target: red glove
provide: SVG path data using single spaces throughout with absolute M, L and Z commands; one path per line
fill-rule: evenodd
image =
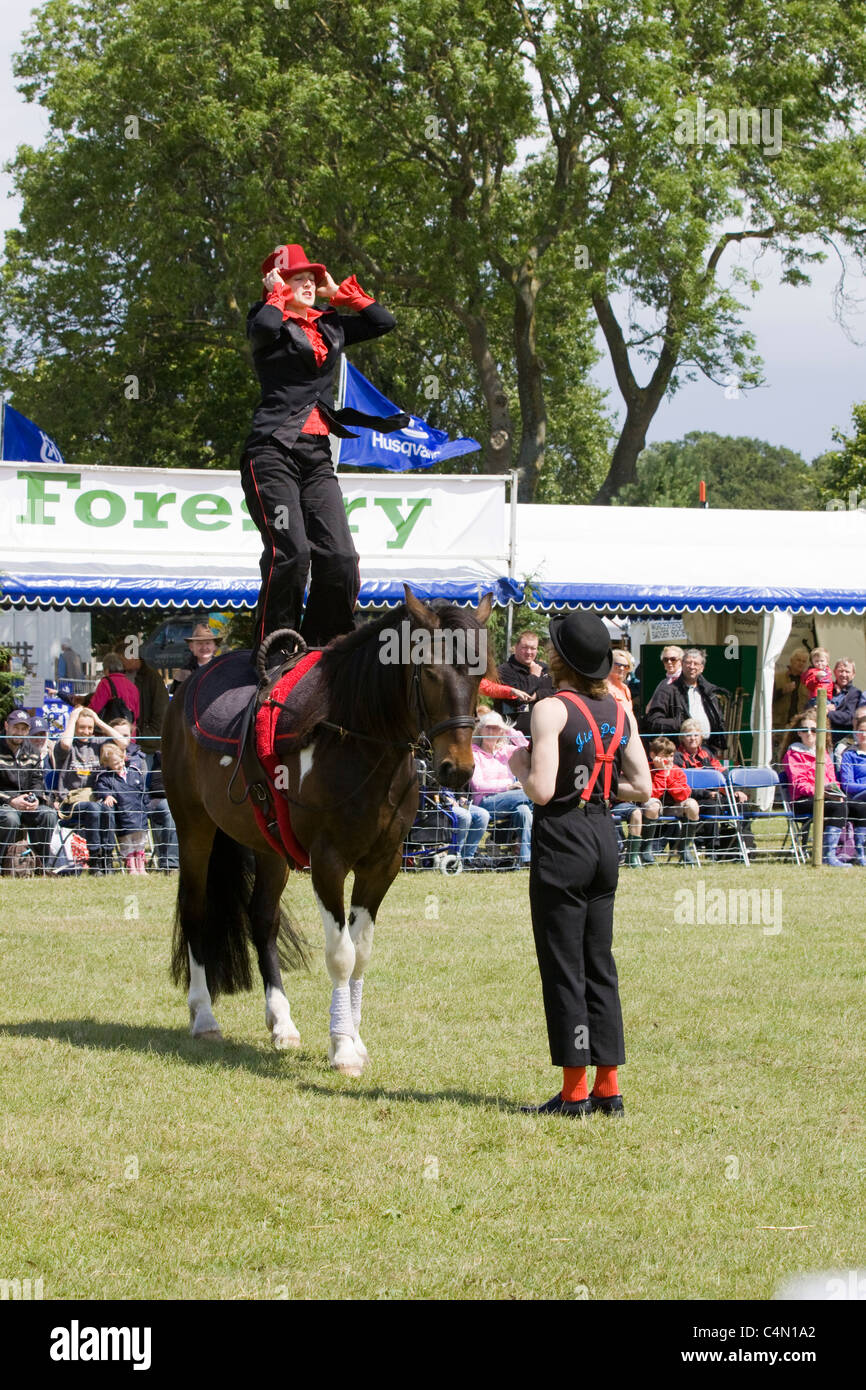
M 345 307 L 357 310 L 367 307 L 375 302 L 374 298 L 365 293 L 358 283 L 356 277 L 352 275 L 344 279 L 337 291 L 332 297 L 330 303 L 335 307 Z
M 294 293 L 291 286 L 280 280 L 269 290 L 263 282 L 263 297 L 267 305 L 279 308 L 285 320 L 287 316 L 287 310 L 294 304 Z

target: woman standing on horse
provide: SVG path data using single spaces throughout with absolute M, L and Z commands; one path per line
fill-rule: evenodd
M 359 585 L 358 562 L 332 461 L 329 435 L 354 438 L 346 423 L 389 432 L 406 427 L 409 416 L 371 417 L 350 409 L 334 411 L 334 384 L 343 347 L 385 334 L 396 326 L 393 316 L 362 290 L 353 275 L 337 286 L 323 264 L 309 262 L 299 244 L 278 247 L 262 264 L 263 296 L 248 312 L 247 331 L 262 392 L 242 454 L 241 477 L 249 513 L 260 533 L 264 548 L 260 563 L 262 580 L 255 620 L 255 645 L 276 628 L 296 628 L 310 646 L 323 646 L 333 637 L 351 630 Z M 308 569 L 311 573 L 309 595 L 302 623 L 301 618 Z M 324 311 L 314 308 L 316 296 L 328 302 Z M 343 308 L 356 311 L 351 317 L 336 311 Z
M 563 1089 L 547 1103 L 529 1108 L 535 1113 L 584 1116 L 599 1110 L 611 1115 L 623 1112 L 616 1067 L 624 1061 L 623 1027 L 616 968 L 611 950 L 615 890 L 618 878 L 618 843 L 610 806 L 614 795 L 637 804 L 648 800 L 652 782 L 633 713 L 611 695 L 605 683 L 612 663 L 608 631 L 595 615 L 577 612 L 550 622 L 550 673 L 557 690 L 532 709 L 530 750 L 518 749 L 509 764 L 534 804 L 529 896 L 552 1062 L 563 1069 Z M 597 1067 L 593 1092 L 588 1094 L 586 1065 Z

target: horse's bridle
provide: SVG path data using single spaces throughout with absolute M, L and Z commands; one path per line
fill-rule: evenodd
M 458 715 L 442 720 L 428 728 L 430 716 L 424 700 L 421 679 L 421 665 L 417 664 L 414 669 L 412 684 L 412 690 L 416 700 L 418 717 L 421 728 L 420 737 L 425 737 L 432 744 L 433 739 L 446 730 L 452 728 L 474 728 L 477 720 L 470 714 Z

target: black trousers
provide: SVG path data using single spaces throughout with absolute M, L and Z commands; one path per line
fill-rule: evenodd
M 267 633 L 283 626 L 298 630 L 310 646 L 323 646 L 333 637 L 352 630 L 354 607 L 360 585 L 357 556 L 346 517 L 341 490 L 333 469 L 328 436 L 301 435 L 290 449 L 275 443 L 242 460 L 241 478 L 249 512 L 260 533 L 264 547 L 260 563 L 262 581 L 255 617 L 255 641 L 258 645 Z M 308 571 L 311 575 L 308 600 L 304 611 L 304 593 Z
M 0 860 L 2 860 L 10 845 L 20 837 L 21 832 L 25 831 L 31 846 L 43 868 L 49 857 L 51 840 L 58 817 L 55 809 L 41 806 L 33 811 L 22 811 L 5 804 L 0 809 Z
M 847 798 L 825 795 L 824 808 L 824 825 L 835 825 L 844 826 L 849 817 Z M 807 817 L 813 815 L 814 805 L 813 797 L 801 797 L 792 801 L 792 810 L 795 817 Z
M 602 809 L 539 815 L 537 807 L 533 827 L 529 890 L 532 920 L 552 1062 L 555 1066 L 618 1065 L 625 1061 L 622 1015 L 617 973 L 612 951 L 614 899 L 618 878 L 618 846 L 614 819 Z

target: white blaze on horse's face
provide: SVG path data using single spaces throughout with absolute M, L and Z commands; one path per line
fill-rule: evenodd
M 474 768 L 471 739 L 472 725 L 480 678 L 486 665 L 486 624 L 492 608 L 492 595 L 486 594 L 471 617 L 476 620 L 464 626 L 462 622 L 452 631 L 443 623 L 439 612 L 420 601 L 408 585 L 403 585 L 406 604 L 412 626 L 431 636 L 431 658 L 415 666 L 412 676 L 422 718 L 433 748 L 435 776 L 443 786 L 457 791 L 467 785 Z M 431 734 L 438 724 L 456 718 L 466 719 L 466 725 L 453 726 Z M 484 660 L 478 665 L 479 653 L 483 653 Z
M 426 707 L 430 713 L 430 725 L 454 715 L 471 715 L 477 699 L 478 680 L 450 667 L 435 667 L 422 670 L 422 685 Z M 449 728 L 434 736 L 432 740 L 434 774 L 440 784 L 452 790 L 460 790 L 468 784 L 474 770 L 472 747 L 473 726 Z

